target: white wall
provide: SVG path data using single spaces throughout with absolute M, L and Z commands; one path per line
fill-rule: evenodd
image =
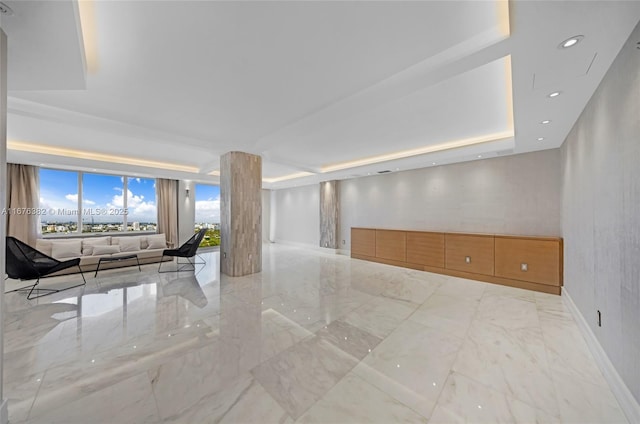
M 187 241 L 192 235 L 193 237 L 195 222 L 195 183 L 191 181 L 179 181 L 178 192 L 178 233 L 179 245 Z M 186 189 L 189 189 L 189 198 L 186 197 Z
M 350 227 L 364 227 L 528 235 L 560 236 L 560 151 L 555 149 L 538 152 L 374 176 L 340 181 L 339 189 L 340 231 L 340 249 L 350 250 Z M 277 190 L 271 205 L 271 212 L 274 216 L 276 241 L 286 241 L 319 246 L 319 185 Z
M 281 242 L 285 241 L 310 245 L 315 247 L 319 247 L 319 186 L 315 184 L 313 185 L 279 190 L 275 191 L 275 242 Z M 271 213 L 274 213 L 273 204 Z
M 350 249 L 350 227 L 360 227 L 510 234 L 552 236 L 560 236 L 560 157 L 558 149 L 545 151 L 408 171 L 341 181 L 339 193 L 340 221 L 340 249 Z
M 640 39 L 640 24 L 624 46 L 562 146 L 563 208 L 562 232 L 565 242 L 565 288 L 578 308 L 616 369 L 636 399 L 640 401 L 640 289 L 640 152 L 640 54 L 635 45 Z M 602 327 L 597 327 L 597 309 L 602 312 Z

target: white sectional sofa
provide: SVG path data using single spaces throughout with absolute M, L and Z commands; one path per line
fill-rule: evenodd
M 90 236 L 78 238 L 56 239 L 37 239 L 35 248 L 43 253 L 59 260 L 66 260 L 74 258 L 80 258 L 80 266 L 83 272 L 95 271 L 101 257 L 115 257 L 136 254 L 140 264 L 155 263 L 160 262 L 164 248 L 168 248 L 165 234 L 151 234 L 153 235 L 128 236 Z M 103 263 L 99 269 L 106 269 L 127 266 L 136 265 L 136 261 L 128 261 Z M 73 269 L 61 271 L 60 274 L 73 273 Z M 165 261 L 171 261 L 173 257 L 165 257 Z

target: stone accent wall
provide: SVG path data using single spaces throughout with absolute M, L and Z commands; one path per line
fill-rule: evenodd
M 241 276 L 260 272 L 262 263 L 262 198 L 261 188 L 262 182 L 261 157 L 243 152 L 228 152 L 221 157 L 220 193 L 221 201 L 221 245 L 220 252 L 221 272 L 230 276 Z
M 338 234 L 339 228 L 339 214 L 338 195 L 339 181 L 334 180 L 320 183 L 320 247 L 323 247 L 335 249 L 339 248 Z

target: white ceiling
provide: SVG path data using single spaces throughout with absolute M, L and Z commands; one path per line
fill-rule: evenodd
M 621 47 L 640 18 L 640 2 L 572 2 L 518 1 L 509 3 L 511 32 L 508 37 L 498 13 L 500 3 L 492 1 L 408 2 L 340 2 L 94 1 L 98 67 L 87 73 L 76 2 L 5 1 L 16 12 L 0 21 L 9 38 L 9 66 L 8 139 L 18 141 L 189 166 L 194 171 L 174 171 L 161 167 L 135 167 L 109 162 L 9 150 L 9 161 L 210 181 L 218 179 L 207 174 L 218 169 L 220 155 L 235 149 L 263 156 L 263 177 L 276 179 L 305 171 L 313 175 L 268 183 L 264 187 L 277 188 L 376 172 L 384 169 L 401 170 L 425 166 L 559 147 Z M 420 148 L 421 155 L 329 172 L 324 167 Z M 423 153 L 434 146 L 481 136 L 494 141 L 432 153 Z M 578 33 L 586 38 L 572 49 L 557 49 L 559 42 Z M 561 90 L 563 95 L 549 100 L 548 92 Z M 542 119 L 552 119 L 551 125 L 539 125 Z

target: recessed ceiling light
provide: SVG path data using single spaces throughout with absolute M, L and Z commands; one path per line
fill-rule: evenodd
M 482 158 L 482 155 L 479 155 L 476 157 L 481 158 Z
M 536 139 L 539 141 L 543 141 L 544 139 L 544 137 L 540 137 Z
M 552 121 L 550 120 L 544 120 L 539 123 L 543 124 L 548 124 Z
M 554 92 L 553 92 L 549 94 L 548 95 L 549 98 L 553 98 L 558 96 L 562 93 L 560 91 L 556 91 Z
M 432 162 L 432 165 L 436 165 L 436 162 Z
M 13 11 L 10 7 L 5 4 L 1 2 L 0 3 L 0 13 L 5 15 L 9 16 L 13 15 L 14 12 Z
M 559 44 L 558 48 L 563 49 L 575 46 L 575 45 L 581 41 L 584 37 L 583 35 L 576 35 L 565 40 Z

